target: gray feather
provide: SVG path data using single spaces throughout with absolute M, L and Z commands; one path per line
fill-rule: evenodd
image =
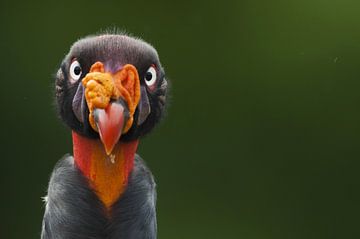
M 48 189 L 47 202 L 43 222 L 42 239 L 70 239 L 75 238 L 79 239 L 86 238 L 92 239 L 99 238 L 107 238 L 104 229 L 106 226 L 107 220 L 104 213 L 104 207 L 96 195 L 90 188 L 86 179 L 74 165 L 73 157 L 69 156 L 65 156 L 56 165 L 51 177 Z

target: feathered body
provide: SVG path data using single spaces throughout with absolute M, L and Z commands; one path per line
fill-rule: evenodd
M 97 196 L 86 179 L 74 163 L 73 156 L 67 155 L 57 163 L 51 177 L 48 190 L 47 203 L 43 223 L 42 238 L 47 239 L 100 239 L 105 238 L 109 239 L 126 238 L 151 239 L 156 238 L 157 227 L 156 224 L 156 213 L 155 209 L 156 199 L 155 183 L 151 173 L 140 156 L 136 155 L 134 164 L 134 168 L 131 173 L 127 187 L 125 191 L 117 202 L 112 205 L 111 210 L 111 215 L 107 215 L 107 210 Z

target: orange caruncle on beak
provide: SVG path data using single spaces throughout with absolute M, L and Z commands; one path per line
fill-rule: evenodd
M 105 148 L 106 153 L 110 155 L 115 145 L 119 140 L 122 134 L 126 133 L 131 127 L 133 123 L 133 116 L 140 99 L 140 84 L 138 72 L 134 66 L 130 64 L 123 66 L 122 69 L 113 74 L 108 72 L 105 72 L 103 63 L 97 62 L 92 65 L 88 74 L 83 78 L 82 83 L 85 89 L 85 98 L 90 112 L 89 115 L 89 122 L 92 128 L 99 133 L 102 142 Z M 125 102 L 126 106 L 114 102 L 113 101 L 121 100 Z

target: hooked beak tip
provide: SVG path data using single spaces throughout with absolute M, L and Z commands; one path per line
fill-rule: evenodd
M 96 125 L 99 132 L 100 138 L 104 146 L 107 155 L 110 155 L 116 145 L 120 139 L 121 135 L 122 135 L 125 123 L 127 120 L 127 110 L 124 102 L 120 100 L 121 101 L 112 102 L 104 109 L 95 109 L 93 113 Z

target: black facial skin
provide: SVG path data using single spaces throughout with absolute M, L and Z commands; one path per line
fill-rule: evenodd
M 95 62 L 100 61 L 114 72 L 120 69 L 124 64 L 133 64 L 137 69 L 140 80 L 140 86 L 145 88 L 146 95 L 141 95 L 141 98 L 148 97 L 148 101 L 150 105 L 150 112 L 145 121 L 138 126 L 139 108 L 138 106 L 135 112 L 133 125 L 127 133 L 121 136 L 121 141 L 130 141 L 136 139 L 150 132 L 163 116 L 165 110 L 167 89 L 167 82 L 165 78 L 165 73 L 160 63 L 156 50 L 150 45 L 141 40 L 124 35 L 110 34 L 92 36 L 76 41 L 64 59 L 56 75 L 56 103 L 59 114 L 61 118 L 71 129 L 84 136 L 92 138 L 99 138 L 99 134 L 91 128 L 88 118 L 89 114 L 89 110 L 86 104 L 81 112 L 84 119 L 83 123 L 78 119 L 74 113 L 72 104 L 79 85 L 81 81 L 89 71 L 90 68 Z M 70 65 L 75 58 L 78 61 L 82 69 L 82 74 L 79 80 L 75 82 L 71 82 L 70 77 Z M 145 83 L 146 72 L 151 66 L 155 66 L 157 77 L 156 85 L 151 90 Z

